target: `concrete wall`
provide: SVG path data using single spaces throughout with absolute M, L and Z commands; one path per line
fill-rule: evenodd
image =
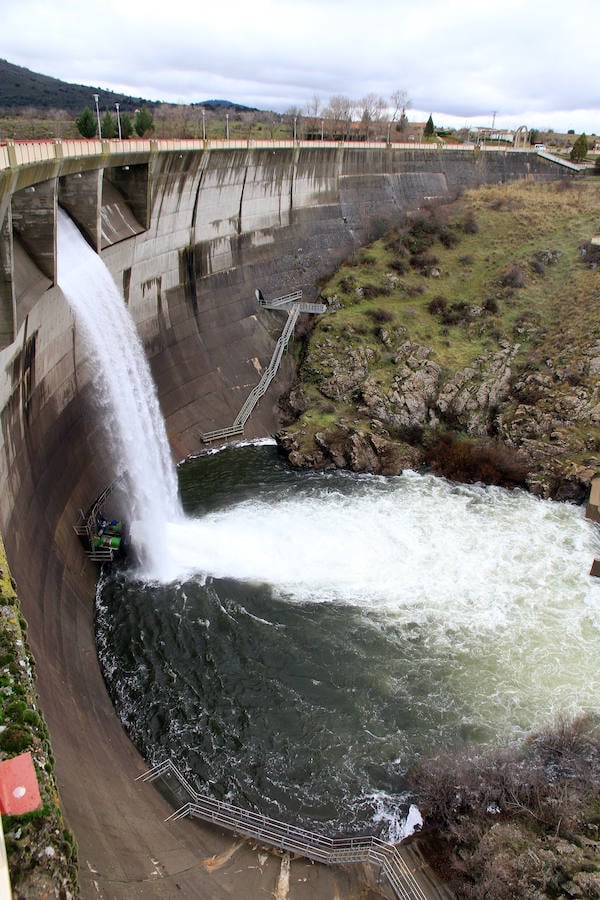
M 3 241 L 2 324 L 9 343 L 0 354 L 0 526 L 30 629 L 30 640 L 38 662 L 40 696 L 53 739 L 64 811 L 79 840 L 83 895 L 95 896 L 92 881 L 110 882 L 109 869 L 118 870 L 123 884 L 141 878 L 147 854 L 161 854 L 165 834 L 139 834 L 137 844 L 127 837 L 122 799 L 136 804 L 136 822 L 158 815 L 152 787 L 132 795 L 132 778 L 143 766 L 124 736 L 107 699 L 97 667 L 92 626 L 93 571 L 71 530 L 78 514 L 113 477 L 115 467 L 102 428 L 85 348 L 55 279 L 53 207 L 61 201 L 102 256 L 123 291 L 150 358 L 173 452 L 176 459 L 201 449 L 201 432 L 229 425 L 269 360 L 283 323 L 279 314 L 257 309 L 254 288 L 270 298 L 302 287 L 308 300 L 317 297 L 317 281 L 364 241 L 376 217 L 397 221 L 426 198 L 445 196 L 463 186 L 528 177 L 551 179 L 563 174 L 555 165 L 532 154 L 415 151 L 345 147 L 291 146 L 283 148 L 183 150 L 107 161 L 101 157 L 41 164 L 0 177 L 0 235 Z M 287 357 L 277 380 L 250 419 L 246 432 L 251 436 L 269 434 L 276 425 L 275 402 L 294 375 L 291 355 Z M 111 896 L 130 896 L 125 888 L 117 890 L 111 882 Z M 42 198 L 29 210 L 27 196 Z M 97 871 L 92 879 L 86 861 Z

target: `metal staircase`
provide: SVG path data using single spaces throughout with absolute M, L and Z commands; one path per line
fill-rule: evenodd
M 380 870 L 381 877 L 385 879 L 399 900 L 430 900 L 431 892 L 426 893 L 397 845 L 388 844 L 376 837 L 352 837 L 341 839 L 333 839 L 268 817 L 198 793 L 189 783 L 171 760 L 167 760 L 140 776 L 137 780 L 148 781 L 160 780 L 167 791 L 180 806 L 166 821 L 176 820 L 189 816 L 198 818 L 243 836 L 261 841 L 268 845 L 326 865 L 336 865 L 352 863 L 371 863 Z
M 116 486 L 123 478 L 125 474 L 121 473 L 108 485 L 95 501 L 86 515 L 81 509 L 79 522 L 73 526 L 74 532 L 82 541 L 86 549 L 86 554 L 91 561 L 100 563 L 109 562 L 114 558 L 115 550 L 112 545 L 104 546 L 98 546 L 98 519 L 105 502 Z
M 301 301 L 302 291 L 297 291 L 269 301 L 265 300 L 261 292 L 257 290 L 256 294 L 259 305 L 263 308 L 281 311 L 287 311 L 288 315 L 282 332 L 277 342 L 270 362 L 257 385 L 250 393 L 234 420 L 231 426 L 202 433 L 202 439 L 204 443 L 239 435 L 243 435 L 245 424 L 259 401 L 266 392 L 276 375 L 284 353 L 292 336 L 298 317 L 300 313 L 321 314 L 326 311 L 326 306 L 322 304 L 315 304 Z

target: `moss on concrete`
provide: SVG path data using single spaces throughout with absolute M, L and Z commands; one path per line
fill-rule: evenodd
M 7 564 L 3 543 L 0 537 L 0 759 L 5 760 L 26 751 L 32 752 L 42 803 L 38 809 L 25 815 L 2 816 L 2 820 L 14 900 L 47 897 L 73 898 L 78 896 L 77 875 L 77 850 L 73 834 L 66 828 L 63 820 L 53 771 L 54 763 L 47 727 L 38 706 L 34 675 L 34 662 L 27 644 L 26 623 L 22 615 L 16 589 Z

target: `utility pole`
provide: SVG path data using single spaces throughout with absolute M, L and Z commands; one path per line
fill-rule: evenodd
M 117 115 L 118 131 L 118 137 L 120 141 L 122 137 L 121 126 L 121 125 L 119 109 L 120 105 L 119 103 L 115 103 L 116 111 Z
M 93 95 L 96 109 L 98 129 L 98 135 L 101 140 L 101 136 L 102 138 L 101 129 L 101 125 L 99 109 L 99 97 L 98 93 Z

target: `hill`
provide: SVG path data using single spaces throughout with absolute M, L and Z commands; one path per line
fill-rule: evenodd
M 230 109 L 236 112 L 259 112 L 260 110 L 254 107 L 250 107 L 227 100 L 217 99 L 212 99 L 191 104 L 192 107 L 201 107 L 211 111 L 218 111 Z
M 11 63 L 0 58 L 0 110 L 7 112 L 26 107 L 34 107 L 40 110 L 61 109 L 77 116 L 86 107 L 92 108 L 94 103 L 93 97 L 94 93 L 99 94 L 100 109 L 113 108 L 118 102 L 124 111 L 136 109 L 143 105 L 156 106 L 161 102 L 146 100 L 140 97 L 133 97 L 101 88 L 68 83 L 52 77 L 33 72 L 26 68 Z
M 100 110 L 113 109 L 117 102 L 123 111 L 132 111 L 143 105 L 150 107 L 166 107 L 174 105 L 131 96 L 101 88 L 69 83 L 56 78 L 34 72 L 24 67 L 13 64 L 4 59 L 0 59 L 0 113 L 8 114 L 31 106 L 39 111 L 62 110 L 78 116 L 86 106 L 92 108 L 94 104 L 93 94 L 99 94 Z M 211 112 L 217 112 L 229 109 L 235 112 L 259 112 L 256 108 L 246 106 L 222 99 L 212 99 L 189 104 L 193 107 L 202 107 Z
M 600 180 L 540 184 L 521 182 L 480 188 L 447 205 L 432 205 L 404 227 L 398 226 L 348 260 L 321 290 L 332 312 L 318 320 L 301 356 L 300 383 L 290 395 L 285 428 L 278 437 L 293 464 L 321 468 L 340 467 L 393 475 L 405 468 L 428 468 L 455 480 L 522 486 L 541 496 L 584 503 L 589 493 L 590 479 L 600 471 L 600 412 L 597 379 L 600 368 L 600 320 L 596 250 L 590 239 L 596 234 L 600 199 Z

